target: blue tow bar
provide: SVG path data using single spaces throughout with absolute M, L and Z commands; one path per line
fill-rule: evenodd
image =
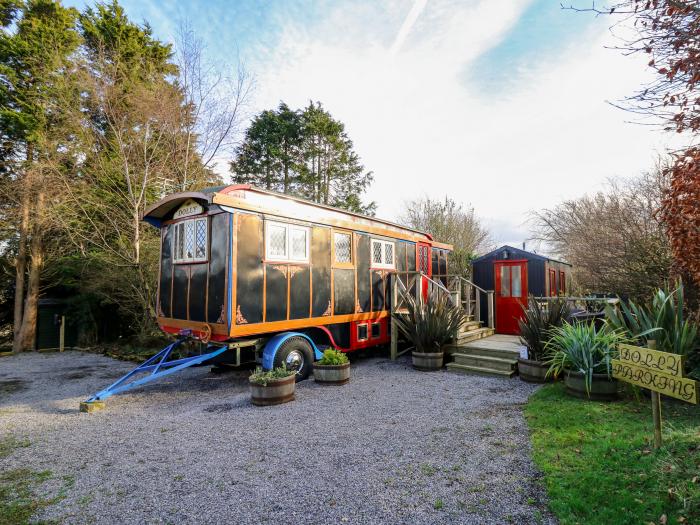
M 122 377 L 110 386 L 91 397 L 85 402 L 80 404 L 83 411 L 83 406 L 98 403 L 115 394 L 123 392 L 174 373 L 191 366 L 200 364 L 217 356 L 227 350 L 227 346 L 208 345 L 207 349 L 212 351 L 202 355 L 167 361 L 172 351 L 188 338 L 184 337 L 174 342 L 152 357 Z M 147 376 L 130 381 L 135 375 L 150 372 Z

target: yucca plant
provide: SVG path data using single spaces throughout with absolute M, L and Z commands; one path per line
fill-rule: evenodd
M 679 283 L 675 290 L 660 289 L 655 293 L 649 306 L 638 305 L 631 301 L 627 304 L 622 303 L 619 311 L 609 305 L 606 308 L 606 322 L 614 329 L 624 331 L 634 343 L 645 346 L 650 339 L 656 340 L 656 349 L 681 355 L 690 355 L 698 345 L 698 328 L 696 324 L 684 317 L 684 292 L 683 285 Z
M 611 378 L 612 369 L 610 360 L 617 357 L 617 344 L 626 341 L 624 333 L 605 326 L 600 329 L 596 329 L 594 321 L 589 323 L 582 323 L 566 324 L 552 329 L 551 338 L 546 345 L 551 354 L 547 362 L 549 366 L 548 375 L 558 376 L 564 372 L 578 372 L 583 374 L 587 392 L 590 392 L 594 374 L 604 374 Z
M 558 298 L 548 302 L 545 308 L 531 295 L 528 300 L 528 306 L 521 305 L 524 315 L 519 321 L 520 341 L 527 347 L 528 359 L 542 362 L 547 356 L 546 344 L 550 338 L 552 329 L 570 321 L 572 312 L 568 302 L 564 299 Z
M 407 313 L 393 313 L 393 319 L 399 329 L 410 342 L 414 345 L 416 353 L 433 353 L 442 352 L 441 347 L 457 336 L 460 329 L 467 321 L 461 308 L 452 304 L 449 297 L 445 294 L 431 294 L 425 302 L 419 304 L 413 296 L 402 292 L 402 299 L 407 308 Z

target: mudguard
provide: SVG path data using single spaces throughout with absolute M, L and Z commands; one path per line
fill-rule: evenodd
M 271 370 L 274 365 L 274 360 L 277 352 L 284 342 L 293 337 L 301 337 L 307 340 L 313 349 L 315 360 L 319 360 L 324 355 L 322 353 L 308 335 L 298 332 L 283 332 L 272 337 L 266 344 L 263 350 L 262 363 L 263 370 Z

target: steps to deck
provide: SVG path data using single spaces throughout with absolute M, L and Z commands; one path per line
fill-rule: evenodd
M 466 342 L 461 339 L 448 347 L 447 352 L 454 360 L 446 365 L 450 371 L 465 373 L 472 373 L 510 377 L 515 374 L 517 367 L 517 362 L 520 355 L 520 345 L 517 337 L 494 335 L 492 329 L 490 334 Z

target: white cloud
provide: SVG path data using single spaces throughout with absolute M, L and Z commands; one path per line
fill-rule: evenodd
M 257 79 L 257 104 L 260 108 L 274 106 L 281 100 L 300 108 L 310 99 L 322 101 L 331 114 L 343 121 L 367 168 L 376 174 L 370 197 L 379 203 L 378 215 L 392 219 L 400 212 L 403 201 L 424 194 L 439 197 L 447 195 L 474 206 L 478 214 L 490 221 L 497 241 L 521 242 L 527 236 L 526 213 L 601 187 L 608 177 L 631 176 L 652 166 L 655 153 L 663 150 L 668 137 L 625 122 L 630 116 L 606 103 L 632 93 L 646 76 L 642 61 L 603 48 L 608 38 L 605 26 L 598 25 L 580 36 L 569 47 L 550 54 L 534 69 L 514 72 L 519 81 L 516 89 L 497 95 L 481 92 L 475 83 L 464 82 L 464 74 L 475 59 L 505 38 L 529 2 L 483 0 L 467 3 L 429 3 L 418 17 L 405 16 L 408 4 L 395 5 L 392 34 L 366 11 L 334 13 L 310 28 L 287 22 L 275 49 L 267 49 L 253 65 Z

